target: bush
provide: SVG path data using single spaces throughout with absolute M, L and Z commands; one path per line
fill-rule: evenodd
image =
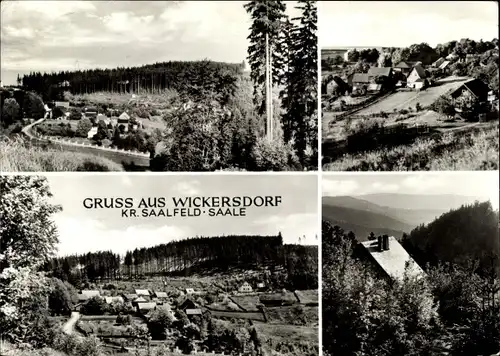
M 16 100 L 12 98 L 7 98 L 9 99 L 6 99 L 2 107 L 1 118 L 3 126 L 6 127 L 21 119 L 22 115 L 20 107 Z
M 84 118 L 79 121 L 76 132 L 76 136 L 80 137 L 87 138 L 88 134 L 91 128 L 92 130 L 92 125 L 91 121 L 87 118 Z
M 110 309 L 104 298 L 98 297 L 94 297 L 90 299 L 81 307 L 81 313 L 87 315 L 103 315 L 107 313 Z
M 277 140 L 270 142 L 265 137 L 259 139 L 253 148 L 251 156 L 255 166 L 255 170 L 260 171 L 282 171 L 289 170 L 291 162 L 295 163 L 296 159 L 294 156 L 293 150 L 290 146 L 285 144 L 281 141 Z
M 24 117 L 28 118 L 32 118 L 37 120 L 43 118 L 45 114 L 45 110 L 43 102 L 41 98 L 36 94 L 32 92 L 27 92 L 24 97 L 23 106 Z

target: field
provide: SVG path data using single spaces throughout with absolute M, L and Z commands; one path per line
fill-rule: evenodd
M 324 164 L 324 170 L 337 171 L 368 170 L 375 171 L 382 171 L 395 170 L 399 171 L 414 170 L 494 170 L 498 169 L 499 155 L 499 125 L 497 121 L 490 123 L 478 123 L 471 125 L 454 126 L 442 129 L 430 135 L 423 135 L 406 144 L 365 152 L 345 154 L 333 162 Z
M 256 305 L 260 304 L 259 295 L 241 295 L 237 296 L 232 296 L 231 299 L 238 305 L 242 308 L 247 311 L 256 311 L 258 310 L 256 306 Z
M 303 290 L 299 291 L 295 291 L 295 294 L 297 298 L 301 304 L 317 304 L 319 301 L 318 290 Z
M 280 355 L 293 355 L 314 356 L 318 355 L 319 348 L 318 343 L 318 328 L 316 327 L 295 326 L 291 325 L 275 324 L 268 324 L 255 322 L 254 324 L 259 336 L 263 341 L 264 348 L 271 354 L 276 354 L 272 352 L 278 347 L 280 348 Z
M 93 154 L 78 152 L 63 151 L 56 148 L 45 149 L 40 147 L 25 145 L 21 139 L 17 140 L 2 140 L 0 143 L 0 171 L 5 172 L 26 172 L 57 171 L 123 171 L 122 165 L 104 157 L 100 157 Z
M 317 326 L 319 321 L 318 316 L 318 307 L 313 307 L 298 305 L 291 306 L 271 307 L 265 309 L 266 316 L 269 323 L 274 324 L 300 325 L 305 326 Z
M 407 110 L 411 108 L 414 109 L 417 103 L 419 103 L 421 107 L 427 107 L 433 103 L 442 95 L 453 89 L 457 88 L 463 83 L 472 78 L 450 76 L 439 81 L 433 86 L 421 91 L 399 91 L 376 103 L 356 113 L 358 115 L 367 115 L 376 114 L 382 112 L 392 112 L 395 110 Z

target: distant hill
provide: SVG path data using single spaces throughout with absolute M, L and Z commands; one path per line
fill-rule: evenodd
M 347 196 L 323 197 L 322 202 L 322 213 L 323 219 L 340 226 L 347 231 L 353 231 L 360 241 L 364 241 L 371 232 L 377 235 L 386 234 L 401 237 L 403 233 L 409 233 L 417 226 L 430 223 L 452 209 L 456 209 L 465 204 L 470 204 L 477 200 L 485 200 L 478 197 L 473 197 L 447 194 L 435 195 L 425 195 L 383 193 L 385 194 L 371 194 L 353 197 Z
M 324 220 L 328 221 L 333 225 L 338 225 L 346 231 L 352 231 L 357 237 L 359 241 L 363 241 L 367 239 L 368 235 L 372 232 L 376 235 L 388 234 L 397 237 L 401 237 L 405 232 L 408 233 L 414 228 L 414 226 L 379 212 L 374 212 L 366 210 L 354 209 L 342 206 L 337 206 L 323 203 L 322 210 L 322 216 Z
M 425 210 L 429 209 L 445 211 L 457 208 L 464 204 L 468 204 L 472 203 L 476 200 L 481 201 L 488 200 L 483 197 L 476 197 L 448 194 L 423 195 L 409 194 L 382 193 L 380 194 L 369 194 L 355 197 L 381 206 L 397 209 Z
M 362 210 L 385 215 L 401 221 L 410 225 L 416 226 L 422 223 L 427 223 L 438 217 L 443 213 L 450 209 L 413 209 L 395 208 L 386 206 L 382 206 L 373 202 L 363 199 L 364 196 L 357 197 L 343 196 L 338 196 L 336 197 L 323 197 L 323 204 L 355 209 Z

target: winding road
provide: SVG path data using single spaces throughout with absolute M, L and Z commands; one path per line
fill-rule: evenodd
M 149 167 L 150 163 L 150 156 L 143 154 L 139 154 L 132 152 L 118 151 L 104 147 L 85 145 L 68 141 L 62 142 L 54 140 L 53 143 L 59 145 L 63 150 L 91 154 L 104 157 L 122 165 L 133 165 L 137 167 Z M 45 143 L 50 142 L 50 140 L 41 138 L 33 134 L 32 130 L 34 126 L 39 124 L 46 120 L 48 115 L 44 117 L 24 127 L 21 132 L 29 138 L 30 140 L 41 143 Z

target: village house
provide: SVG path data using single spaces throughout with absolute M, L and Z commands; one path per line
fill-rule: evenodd
M 65 108 L 63 109 L 69 110 L 70 108 L 70 103 L 66 101 L 55 101 L 54 103 L 54 107 Z
M 135 294 L 137 294 L 139 296 L 146 297 L 150 297 L 150 293 L 149 290 L 145 289 L 135 289 Z
M 401 61 L 394 66 L 394 71 L 400 72 L 407 76 L 412 70 L 413 68 L 418 62 L 402 61 Z
M 442 63 L 445 62 L 445 58 L 441 57 L 440 58 L 436 60 L 436 61 L 432 63 L 432 67 L 437 68 L 439 68 Z
M 152 302 L 147 302 L 143 303 L 138 303 L 136 306 L 136 312 L 144 315 L 151 311 L 156 309 L 157 306 L 156 303 Z
M 375 78 L 380 77 L 385 77 L 389 78 L 393 76 L 393 71 L 391 67 L 370 67 L 367 73 L 370 81 L 370 83 L 375 83 Z
M 253 289 L 248 282 L 245 281 L 240 287 L 239 286 L 238 292 L 243 293 L 249 293 L 253 292 Z
M 488 100 L 488 94 L 489 90 L 488 85 L 479 79 L 472 79 L 461 85 L 449 94 L 454 99 L 458 98 L 466 92 L 471 94 L 481 102 L 484 102 Z
M 370 240 L 362 242 L 361 245 L 364 249 L 368 260 L 370 260 L 374 269 L 383 276 L 400 281 L 402 281 L 404 277 L 405 271 L 407 271 L 409 276 L 419 278 L 425 276 L 425 273 L 422 269 L 395 238 L 391 236 L 384 235 L 375 240 Z
M 100 292 L 97 290 L 83 290 L 77 295 L 78 297 L 78 301 L 86 301 L 94 297 L 100 297 Z
M 89 119 L 91 120 L 95 120 L 97 117 L 98 113 L 98 109 L 93 107 L 86 107 L 83 111 L 83 113 L 84 117 Z
M 355 73 L 352 78 L 352 83 L 353 91 L 357 91 L 366 88 L 370 82 L 368 74 L 364 73 Z
M 407 79 L 407 87 L 408 87 L 419 90 L 425 87 L 426 83 L 426 75 L 425 71 L 422 66 L 416 64 L 408 76 Z
M 265 283 L 261 282 L 257 284 L 257 287 L 260 291 L 261 290 L 265 288 Z
M 96 133 L 97 135 L 98 129 L 99 128 L 95 126 L 93 127 L 88 131 L 87 136 L 88 139 L 92 139 L 93 138 Z
M 195 290 L 192 288 L 185 288 L 184 292 L 187 294 L 195 294 Z
M 166 292 L 158 291 L 153 291 L 152 296 L 155 298 L 161 299 L 165 299 L 165 300 L 169 298 L 167 293 Z
M 444 73 L 442 74 L 450 74 L 450 69 L 451 61 L 445 60 L 446 61 L 442 62 L 438 68 Z

